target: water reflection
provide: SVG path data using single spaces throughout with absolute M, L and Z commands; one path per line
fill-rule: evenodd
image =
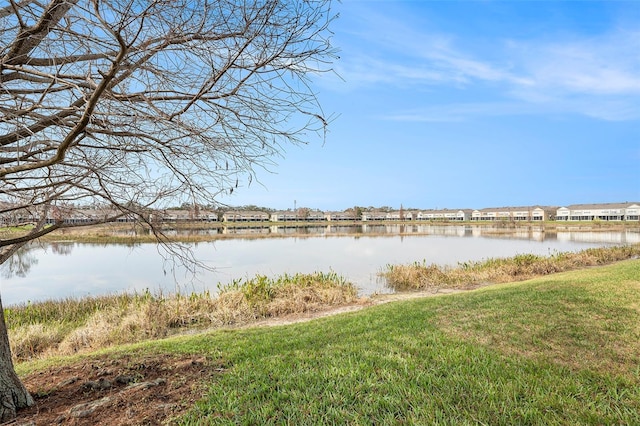
M 640 243 L 640 230 L 635 228 L 618 231 L 548 231 L 536 226 L 508 229 L 499 226 L 435 225 L 366 224 L 359 226 L 336 225 L 306 227 L 234 227 L 191 231 L 175 230 L 175 235 L 186 232 L 205 233 L 231 232 L 248 238 L 235 238 L 189 244 L 196 259 L 215 270 L 199 272 L 195 278 L 188 270 L 168 268 L 155 244 L 88 244 L 68 242 L 45 244 L 32 244 L 1 267 L 3 278 L 0 291 L 6 304 L 55 298 L 150 290 L 167 293 L 215 290 L 218 284 L 259 274 L 274 276 L 286 273 L 307 273 L 333 270 L 359 286 L 362 294 L 389 291 L 377 275 L 386 265 L 423 261 L 444 265 L 454 265 L 458 262 L 482 260 L 491 257 L 505 257 L 526 253 L 545 255 L 555 252 L 572 251 L 605 245 Z M 266 235 L 280 235 L 286 238 L 260 238 Z
M 640 230 L 634 229 L 617 232 L 603 231 L 597 232 L 597 240 L 605 244 L 612 244 L 616 245 L 627 244 L 635 244 L 640 243 Z M 557 238 L 562 241 L 583 242 L 592 242 L 594 239 L 594 232 L 584 231 L 572 231 L 570 232 L 566 231 L 564 232 L 558 232 Z
M 29 272 L 33 266 L 38 264 L 38 258 L 36 252 L 37 249 L 44 246 L 36 242 L 30 242 L 25 245 L 6 261 L 0 268 L 0 276 L 5 279 L 9 279 L 14 276 L 21 277 L 25 277 Z M 65 256 L 70 255 L 73 248 L 73 243 L 65 242 L 52 242 L 47 245 L 53 254 Z
M 15 276 L 20 277 L 25 277 L 32 267 L 38 263 L 38 260 L 33 251 L 33 245 L 26 245 L 19 250 L 4 263 L 0 269 L 0 276 L 4 279 L 9 279 Z
M 53 253 L 64 256 L 67 256 L 71 254 L 74 244 L 66 241 L 64 242 L 52 242 L 48 244 L 48 247 L 50 247 Z
M 631 244 L 640 243 L 640 228 L 631 228 L 613 231 L 581 231 L 546 229 L 540 225 L 533 225 L 516 227 L 501 225 L 488 225 L 483 226 L 461 225 L 405 224 L 375 224 L 333 225 L 317 226 L 273 225 L 222 226 L 213 228 L 197 229 L 171 229 L 164 232 L 169 236 L 174 237 L 195 235 L 204 236 L 230 235 L 247 236 L 296 236 L 373 235 L 391 235 L 395 236 L 416 235 L 448 236 L 459 237 L 478 237 L 508 239 L 522 239 L 542 242 L 557 239 L 565 241 L 612 244 Z M 117 231 L 118 235 L 136 236 L 149 234 L 148 230 L 138 229 Z

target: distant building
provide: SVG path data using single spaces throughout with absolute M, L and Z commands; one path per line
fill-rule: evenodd
M 595 220 L 608 221 L 640 221 L 640 202 L 631 202 L 627 203 L 584 204 L 576 204 L 558 208 L 556 212 L 556 220 L 561 221 L 591 221 Z
M 431 210 L 419 211 L 416 215 L 415 219 L 419 221 L 467 221 L 471 220 L 472 209 L 445 209 L 443 210 Z
M 217 222 L 218 220 L 218 216 L 217 212 L 212 210 L 202 209 L 199 216 L 200 220 L 204 221 L 213 222 Z
M 391 211 L 386 214 L 386 220 L 392 221 L 396 221 L 405 220 L 409 221 L 413 220 L 414 216 L 414 213 L 410 211 Z
M 228 211 L 223 214 L 223 222 L 269 222 L 270 216 L 268 213 L 260 211 Z
M 527 206 L 523 207 L 510 207 L 486 208 L 472 211 L 471 216 L 471 221 L 503 221 L 507 220 L 512 221 L 543 221 L 552 219 L 555 208 L 551 207 L 533 206 Z
M 362 211 L 361 218 L 362 221 L 383 221 L 387 219 L 387 212 L 379 210 L 373 210 L 369 211 Z
M 293 222 L 297 221 L 312 222 L 329 221 L 333 222 L 348 221 L 441 221 L 462 222 L 466 221 L 483 222 L 488 221 L 539 222 L 552 220 L 565 221 L 613 221 L 640 222 L 640 202 L 628 202 L 624 203 L 577 204 L 560 207 L 538 206 L 485 208 L 481 209 L 451 209 L 410 211 L 406 210 L 389 211 L 385 210 L 367 210 L 358 215 L 355 209 L 325 212 L 303 208 L 295 210 L 276 211 L 270 214 L 264 211 L 244 210 L 233 210 L 225 212 L 222 216 L 223 222 Z M 135 215 L 109 207 L 78 207 L 71 205 L 61 205 L 51 206 L 47 209 L 32 206 L 24 207 L 6 202 L 0 201 L 0 226 L 32 224 L 39 222 L 44 214 L 47 223 L 63 222 L 74 225 L 90 224 L 114 220 L 118 222 L 132 222 L 138 219 Z M 147 219 L 157 223 L 164 222 L 198 221 L 218 222 L 218 212 L 197 206 L 193 208 L 184 208 L 160 210 L 148 210 L 145 214 Z
M 278 211 L 271 213 L 270 217 L 272 222 L 284 222 L 307 221 L 325 221 L 325 213 L 317 210 L 303 209 L 294 210 Z
M 184 209 L 169 209 L 171 210 L 166 210 L 162 212 L 161 216 L 163 221 L 174 222 L 187 221 L 192 219 L 194 215 L 190 210 Z
M 357 220 L 356 214 L 352 209 L 347 211 L 339 212 L 325 212 L 324 214 L 325 220 L 330 221 L 353 221 Z

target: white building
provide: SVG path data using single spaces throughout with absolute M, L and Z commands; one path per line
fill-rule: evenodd
M 474 210 L 471 214 L 471 221 L 497 221 L 501 220 L 518 221 L 540 221 L 551 220 L 554 210 L 552 207 L 530 206 L 523 207 L 510 207 L 486 208 L 478 210 Z
M 576 204 L 558 208 L 556 212 L 556 220 L 561 221 L 591 221 L 595 220 L 608 221 L 640 221 L 640 202 L 632 202 L 630 203 L 616 203 L 594 204 Z
M 246 211 L 228 211 L 223 214 L 223 222 L 269 222 L 270 216 L 268 213 L 260 211 Z
M 423 221 L 467 221 L 471 219 L 471 215 L 472 211 L 471 209 L 445 209 L 443 210 L 431 210 L 419 211 L 416 215 L 416 220 Z
M 361 217 L 362 221 L 383 221 L 387 219 L 387 212 L 379 210 L 372 210 L 370 211 L 362 211 L 362 213 Z
M 413 220 L 413 212 L 409 211 L 402 211 L 398 210 L 400 211 L 392 211 L 387 213 L 386 216 L 385 220 L 394 221 L 401 221 L 406 220 L 410 221 Z
M 330 221 L 353 221 L 357 220 L 356 216 L 354 211 L 350 210 L 349 211 L 339 212 L 334 211 L 332 212 L 325 212 L 324 214 L 325 220 Z
M 325 213 L 317 210 L 311 210 L 306 208 L 304 209 L 291 210 L 279 211 L 273 212 L 270 216 L 272 222 L 276 222 L 309 221 L 325 221 Z

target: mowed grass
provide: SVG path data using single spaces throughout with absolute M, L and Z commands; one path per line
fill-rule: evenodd
M 277 327 L 219 331 L 195 336 L 185 336 L 119 348 L 126 352 L 173 352 L 198 354 L 214 360 L 225 368 L 208 387 L 208 391 L 188 415 L 177 422 L 184 425 L 280 424 L 303 425 L 332 424 L 372 425 L 397 424 L 496 425 L 640 425 L 640 260 L 629 260 L 606 266 L 556 274 L 523 282 L 497 285 L 465 293 L 388 303 L 354 312 L 304 323 Z M 19 371 L 33 370 L 33 364 L 19 364 Z
M 502 285 L 462 294 L 392 303 L 337 317 L 311 323 L 272 329 L 213 334 L 197 340 L 180 341 L 181 350 L 202 351 L 224 358 L 229 370 L 210 386 L 209 393 L 182 424 L 539 424 L 640 424 L 640 260 L 594 269 L 565 273 L 521 283 Z

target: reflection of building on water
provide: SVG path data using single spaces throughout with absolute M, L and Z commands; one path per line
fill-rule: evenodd
M 551 239 L 555 239 L 555 233 L 546 232 L 543 228 L 539 227 L 504 228 L 497 226 L 484 226 L 482 227 L 473 227 L 470 233 L 474 237 L 481 237 L 507 239 L 518 239 L 536 241 L 543 241 Z
M 320 235 L 363 234 L 376 235 L 387 234 L 392 235 L 405 234 L 455 236 L 461 237 L 466 236 L 471 236 L 473 227 L 461 225 L 459 226 L 449 226 L 427 225 L 403 224 L 357 224 L 353 225 L 337 225 L 315 226 L 291 226 L 273 225 L 269 227 L 270 233 L 274 234 L 291 235 L 297 234 Z
M 540 241 L 547 239 L 555 239 L 555 232 L 546 232 L 541 228 L 502 228 L 498 226 L 488 226 L 480 227 L 464 225 L 390 224 L 367 224 L 335 225 L 316 226 L 274 225 L 262 227 L 258 226 L 246 227 L 223 227 L 221 233 L 226 234 L 253 234 L 296 235 L 320 236 L 353 234 L 376 235 L 426 235 L 460 237 L 490 237 L 508 239 L 522 239 Z
M 164 231 L 165 235 L 172 237 L 188 235 L 209 235 L 214 236 L 219 234 L 234 235 L 266 235 L 317 236 L 355 234 L 374 235 L 424 235 L 462 237 L 477 237 L 539 241 L 547 241 L 552 240 L 612 244 L 633 244 L 640 243 L 640 229 L 636 228 L 612 231 L 583 231 L 548 229 L 538 226 L 505 227 L 498 225 L 486 225 L 482 226 L 458 225 L 406 224 L 378 224 L 326 225 L 301 225 L 241 226 L 224 226 L 217 228 L 195 229 L 169 229 Z M 131 236 L 150 234 L 150 229 L 141 229 L 116 230 L 115 234 Z
M 326 226 L 291 226 L 273 225 L 269 227 L 269 231 L 271 234 L 284 235 L 322 235 L 326 233 Z
M 640 233 L 637 229 L 618 231 L 567 231 L 545 230 L 540 227 L 505 228 L 498 226 L 485 226 L 481 227 L 464 225 L 428 225 L 380 224 L 363 224 L 360 225 L 289 226 L 275 225 L 268 226 L 223 227 L 219 230 L 209 230 L 205 232 L 212 235 L 218 233 L 233 235 L 298 235 L 319 236 L 353 234 L 376 235 L 424 235 L 462 237 L 477 237 L 539 241 L 547 241 L 552 240 L 612 244 L 631 244 L 640 243 Z M 168 231 L 167 234 L 171 236 L 176 235 L 177 231 Z M 199 232 L 203 231 L 190 231 L 184 230 L 179 233 Z
M 269 234 L 270 232 L 269 227 L 224 227 L 222 233 L 232 235 L 232 234 L 245 235 L 250 235 Z
M 528 230 L 517 230 L 514 234 L 514 238 L 525 239 L 535 241 L 545 241 L 545 233 L 540 230 L 534 230 L 530 229 Z
M 452 236 L 462 237 L 471 235 L 471 228 L 463 225 L 442 226 L 432 225 L 416 225 L 417 232 L 421 233 L 425 233 L 429 235 Z
M 614 244 L 636 244 L 640 243 L 640 232 L 632 230 L 625 230 L 621 231 L 612 232 L 604 231 L 599 232 L 583 231 L 557 231 L 557 238 L 559 241 L 572 242 L 580 242 Z

